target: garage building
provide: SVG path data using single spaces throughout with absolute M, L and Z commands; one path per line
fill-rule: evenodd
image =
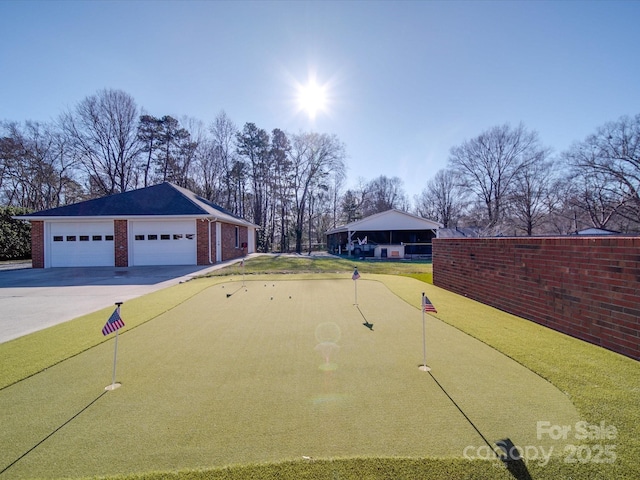
M 120 267 L 146 265 L 207 265 L 243 256 L 255 251 L 257 225 L 236 216 L 190 191 L 170 183 L 166 183 L 21 216 L 15 218 L 30 221 L 32 226 L 32 264 L 34 268 L 91 266 L 111 266 Z

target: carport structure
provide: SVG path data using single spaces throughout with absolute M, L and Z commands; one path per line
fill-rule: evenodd
M 233 214 L 188 190 L 168 182 L 157 185 L 21 216 L 15 218 L 30 221 L 32 226 L 32 266 L 36 268 L 65 267 L 108 266 L 119 267 L 153 265 L 209 265 L 255 252 L 255 232 L 258 226 Z
M 432 239 L 437 236 L 437 230 L 443 226 L 437 222 L 430 220 L 395 209 L 391 209 L 327 231 L 327 245 L 329 253 L 352 255 L 358 257 L 393 258 L 399 259 L 419 257 L 430 257 L 432 253 Z

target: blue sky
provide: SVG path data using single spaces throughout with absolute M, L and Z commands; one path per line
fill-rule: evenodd
M 446 167 L 450 149 L 496 125 L 524 123 L 527 128 L 538 131 L 542 142 L 558 154 L 605 122 L 640 113 L 640 1 L 479 1 L 343 2 L 106 1 L 48 2 L 0 0 L 0 120 L 51 120 L 87 96 L 107 87 L 126 91 L 151 115 L 191 116 L 209 124 L 222 109 L 240 128 L 248 121 L 269 131 L 277 127 L 292 133 L 311 130 L 335 135 L 347 145 L 348 186 L 383 175 L 400 177 L 410 198 L 421 192 L 435 172 Z M 327 89 L 328 108 L 311 119 L 296 104 L 296 84 L 306 84 L 311 75 Z

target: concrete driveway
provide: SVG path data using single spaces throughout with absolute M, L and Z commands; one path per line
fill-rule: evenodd
M 110 306 L 114 306 L 115 302 L 124 302 L 151 292 L 177 284 L 208 272 L 241 261 L 237 259 L 212 266 L 163 266 L 117 267 L 56 268 L 42 269 L 20 268 L 26 265 L 19 266 L 15 269 L 0 268 L 0 343 L 37 331 Z

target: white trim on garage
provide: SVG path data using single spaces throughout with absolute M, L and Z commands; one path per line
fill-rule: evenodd
M 248 239 L 247 252 L 248 254 L 255 253 L 256 237 L 256 232 L 255 228 L 249 228 L 248 231 Z
M 216 227 L 216 232 L 215 236 L 216 242 L 216 262 L 221 262 L 222 260 L 222 225 L 219 221 L 215 223 Z
M 150 265 L 197 265 L 197 246 L 196 223 L 194 219 L 186 220 L 128 220 L 129 266 Z
M 45 255 L 46 267 L 72 267 L 95 266 L 115 266 L 114 251 L 114 230 L 113 221 L 74 222 L 45 222 Z

